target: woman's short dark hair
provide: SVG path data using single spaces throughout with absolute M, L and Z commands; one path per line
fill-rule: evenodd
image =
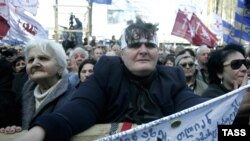
M 85 59 L 80 65 L 78 71 L 78 76 L 80 79 L 80 74 L 82 69 L 85 64 L 93 64 L 93 67 L 96 63 L 97 62 L 93 59 Z
M 12 62 L 12 66 L 15 67 L 17 62 L 19 62 L 21 60 L 25 61 L 25 57 L 23 56 L 19 56 Z
M 221 79 L 218 76 L 218 74 L 221 74 L 223 72 L 224 68 L 224 62 L 228 59 L 227 57 L 231 54 L 236 52 L 240 52 L 245 58 L 245 51 L 244 47 L 238 44 L 229 44 L 224 47 L 224 48 L 213 51 L 210 53 L 210 57 L 209 57 L 207 65 L 209 77 L 209 81 L 210 85 L 212 83 L 220 84 L 221 83 Z
M 194 51 L 190 48 L 186 48 L 182 50 L 176 55 L 176 57 L 180 55 L 185 54 L 187 52 L 193 57 L 195 58 L 196 56 Z

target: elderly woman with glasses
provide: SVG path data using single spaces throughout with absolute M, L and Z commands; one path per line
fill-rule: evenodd
M 245 50 L 243 46 L 235 44 L 228 44 L 223 48 L 212 52 L 207 64 L 209 76 L 209 85 L 202 95 L 203 97 L 214 98 L 220 96 L 240 87 L 241 86 L 246 84 L 247 79 L 247 70 L 249 67 L 249 61 L 246 60 L 245 55 Z M 248 124 L 248 117 L 243 120 L 241 117 L 241 120 L 236 120 L 240 118 L 236 118 L 235 123 L 236 124 Z

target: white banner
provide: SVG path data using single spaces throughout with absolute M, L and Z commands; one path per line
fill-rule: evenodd
M 250 85 L 248 85 L 238 89 L 216 98 L 212 99 L 208 101 L 171 115 L 158 120 L 153 121 L 149 123 L 138 126 L 135 128 L 122 132 L 106 137 L 102 138 L 96 141 L 218 141 L 218 134 L 217 125 L 221 124 L 224 125 L 229 125 L 233 123 L 243 97 Z

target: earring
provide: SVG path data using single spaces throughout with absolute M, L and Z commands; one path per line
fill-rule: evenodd
M 223 78 L 221 78 L 221 81 L 220 83 L 222 86 L 223 82 Z
M 60 71 L 57 73 L 60 78 L 62 76 L 62 72 Z

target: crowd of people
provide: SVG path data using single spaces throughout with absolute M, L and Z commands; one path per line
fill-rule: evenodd
M 25 130 L 30 130 L 25 134 L 15 141 L 49 140 L 70 140 L 71 137 L 81 132 L 98 123 L 131 122 L 140 125 L 172 114 L 208 100 L 215 97 L 220 96 L 247 84 L 249 72 L 250 62 L 248 59 L 249 51 L 241 45 L 235 44 L 229 44 L 217 49 L 202 45 L 196 50 L 189 48 L 183 48 L 177 51 L 173 49 L 169 50 L 159 45 L 156 33 L 158 29 L 156 25 L 145 22 L 138 18 L 136 22 L 130 24 L 124 31 L 119 41 L 115 41 L 114 37 L 110 46 L 106 46 L 101 42 L 93 41 L 84 45 L 66 48 L 61 44 L 51 40 L 43 39 L 38 39 L 32 40 L 23 47 L 17 46 L 2 46 L 0 51 L 1 55 L 0 64 L 0 92 L 1 96 L 0 107 L 0 133 L 12 134 Z M 250 94 L 246 94 L 233 124 L 240 125 L 249 125 Z

